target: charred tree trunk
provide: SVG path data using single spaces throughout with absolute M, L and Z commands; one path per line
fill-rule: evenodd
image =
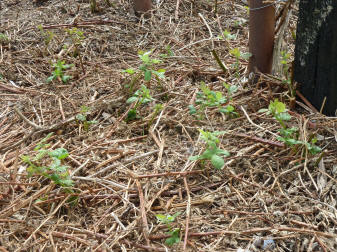
M 134 9 L 137 14 L 142 14 L 148 12 L 150 9 L 151 11 L 152 5 L 152 0 L 134 0 Z
M 261 72 L 266 73 L 271 73 L 272 65 L 273 46 L 274 42 L 275 24 L 275 6 L 269 3 L 264 3 L 263 4 L 264 0 L 250 0 L 249 3 L 250 12 L 249 21 L 249 52 L 253 54 L 249 61 L 249 66 L 248 68 L 249 72 L 256 72 L 256 69 Z
M 300 91 L 310 102 L 315 107 L 320 110 L 325 100 L 323 114 L 334 116 L 337 108 L 337 0 L 300 0 L 299 15 L 296 38 L 295 58 L 294 67 L 294 80 L 300 84 Z

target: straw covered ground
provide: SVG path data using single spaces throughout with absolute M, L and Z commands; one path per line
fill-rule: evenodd
M 97 11 L 92 13 L 89 1 L 75 0 L 21 0 L 3 0 L 0 6 L 0 251 L 307 251 L 337 251 L 337 137 L 336 118 L 329 118 L 311 110 L 301 99 L 291 100 L 284 75 L 260 76 L 258 84 L 249 83 L 247 75 L 248 16 L 247 1 L 217 1 L 217 13 L 214 0 L 159 1 L 149 19 L 137 18 L 132 11 L 132 3 L 127 0 L 97 0 Z M 292 138 L 302 143 L 287 147 L 279 138 L 282 126 L 271 114 L 258 112 L 277 99 L 289 108 L 290 120 L 285 122 L 287 128 L 298 127 L 298 134 Z M 282 43 L 292 55 L 294 43 L 291 33 L 296 27 L 296 5 L 290 16 L 280 15 L 279 23 L 285 23 Z M 213 145 L 231 155 L 208 156 L 213 160 L 191 160 L 190 157 L 216 151 Z M 151 50 L 150 59 L 161 59 L 144 67 L 138 53 L 142 50 L 147 52 Z M 313 155 L 312 140 L 323 150 Z M 208 144 L 204 140 L 199 129 L 209 133 Z M 135 74 L 121 72 L 133 68 Z M 279 13 L 285 3 L 276 5 Z M 217 54 L 224 67 L 215 60 Z M 166 69 L 164 75 L 157 69 Z M 213 165 L 224 166 L 217 170 Z M 228 110 L 220 114 L 219 109 Z

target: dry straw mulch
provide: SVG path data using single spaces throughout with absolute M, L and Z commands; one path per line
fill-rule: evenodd
M 260 84 L 252 85 L 246 80 L 247 62 L 241 59 L 237 75 L 232 66 L 235 60 L 228 51 L 234 47 L 247 52 L 248 16 L 244 1 L 218 1 L 218 14 L 214 16 L 214 1 L 179 1 L 160 1 L 149 20 L 135 18 L 129 1 L 110 0 L 112 6 L 108 6 L 106 1 L 98 0 L 99 12 L 92 15 L 88 1 L 5 0 L 0 3 L 0 32 L 8 37 L 0 42 L 0 155 L 1 187 L 0 206 L 0 251 L 240 251 L 239 248 L 260 251 L 266 241 L 271 241 L 273 251 L 337 251 L 336 173 L 337 167 L 336 120 L 313 112 L 299 100 L 292 111 L 292 119 L 288 125 L 299 127 L 300 139 L 309 139 L 312 134 L 318 136 L 318 143 L 325 155 L 309 155 L 305 148 L 293 150 L 284 146 L 274 137 L 280 127 L 272 117 L 258 112 L 276 98 L 288 104 L 287 91 L 281 81 L 270 76 L 263 76 Z M 140 108 L 140 119 L 126 123 L 125 117 L 132 104 L 125 103 L 130 95 L 124 87 L 130 79 L 120 71 L 130 67 L 137 68 L 140 64 L 137 52 L 141 50 L 153 50 L 152 56 L 159 59 L 169 45 L 174 54 L 164 59 L 160 66 L 166 69 L 166 78 L 159 83 L 155 80 L 146 84 L 155 100 Z M 55 133 L 48 141 L 51 149 L 66 148 L 70 155 L 65 160 L 75 184 L 71 195 L 42 176 L 28 177 L 21 155 L 35 155 L 34 147 L 50 132 Z M 190 115 L 188 106 L 194 103 L 202 80 L 210 89 L 224 92 L 223 82 L 239 87 L 231 102 L 239 114 L 239 118 L 229 118 L 220 114 L 213 108 L 207 108 L 203 120 Z M 227 132 L 220 136 L 220 147 L 230 152 L 230 156 L 225 158 L 225 168 L 216 171 L 208 162 L 189 161 L 189 156 L 201 153 L 206 147 L 200 139 L 198 129 Z M 167 227 L 156 220 L 156 214 L 172 214 L 181 213 L 171 225 L 180 229 L 181 242 L 171 247 L 165 246 Z M 51 63 L 58 59 L 75 66 L 65 72 L 73 77 L 69 83 L 45 83 L 52 71 Z M 73 57 L 74 44 L 66 30 L 74 27 L 83 31 L 85 38 L 78 46 L 79 56 Z M 98 121 L 86 130 L 75 118 L 83 105 L 90 107 L 88 119 Z M 284 36 L 290 52 L 294 43 L 288 33 L 288 28 L 295 29 L 296 17 L 292 15 Z M 223 73 L 210 52 L 213 48 L 230 72 Z M 218 39 L 225 29 L 238 36 L 233 40 Z M 153 118 L 154 104 L 163 104 L 164 109 Z M 46 37 L 48 31 L 55 35 L 47 46 Z M 44 35 L 36 28 L 42 24 Z M 137 88 L 144 82 L 138 81 Z

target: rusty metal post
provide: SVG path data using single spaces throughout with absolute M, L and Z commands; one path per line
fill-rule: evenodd
M 152 6 L 152 0 L 134 0 L 134 9 L 136 13 L 141 14 L 145 13 L 150 10 L 151 10 Z
M 249 19 L 249 52 L 252 53 L 252 57 L 250 59 L 248 68 L 249 72 L 256 72 L 256 69 L 263 73 L 271 73 L 272 68 L 273 48 L 274 43 L 275 23 L 275 8 L 273 4 L 269 3 L 264 3 L 263 4 L 264 0 L 250 0 L 249 3 L 250 12 Z

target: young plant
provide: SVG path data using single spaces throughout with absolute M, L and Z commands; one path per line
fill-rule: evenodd
M 39 30 L 42 37 L 44 38 L 45 46 L 48 47 L 48 46 L 53 39 L 55 35 L 53 32 L 48 30 L 46 32 L 43 28 L 42 25 L 38 25 L 37 27 Z
M 228 41 L 228 40 L 232 40 L 236 39 L 236 35 L 235 34 L 231 34 L 226 28 L 222 35 L 221 35 L 217 37 L 221 40 L 225 40 L 224 39 Z
M 220 141 L 217 136 L 224 134 L 226 132 L 215 131 L 217 132 L 210 132 L 199 129 L 200 133 L 201 133 L 201 137 L 206 143 L 206 149 L 201 155 L 193 156 L 188 159 L 193 160 L 210 160 L 214 168 L 218 169 L 222 169 L 224 165 L 224 160 L 222 156 L 229 156 L 230 154 L 228 151 L 220 149 L 216 146 L 220 143 Z
M 202 119 L 205 111 L 207 107 L 217 107 L 220 113 L 224 113 L 228 115 L 233 117 L 237 116 L 237 114 L 234 107 L 230 105 L 228 105 L 224 107 L 223 105 L 229 102 L 231 99 L 232 94 L 237 90 L 237 87 L 233 85 L 229 85 L 225 83 L 224 84 L 224 85 L 227 90 L 227 96 L 224 96 L 222 92 L 218 91 L 213 91 L 203 82 L 201 82 L 201 87 L 200 85 L 201 92 L 198 92 L 197 95 L 196 100 L 196 104 L 200 106 L 198 111 L 193 105 L 189 105 L 188 107 L 190 111 L 190 114 L 198 114 L 199 118 Z
M 73 58 L 74 57 L 76 57 L 80 55 L 79 48 L 80 47 L 82 43 L 85 38 L 83 31 L 79 30 L 79 29 L 75 27 L 71 29 L 66 29 L 66 31 L 70 37 L 74 46 Z
M 291 82 L 291 79 L 289 75 L 289 65 L 290 53 L 286 53 L 285 51 L 281 51 L 281 57 L 282 71 L 285 78 L 285 80 L 283 80 L 283 83 L 287 85 L 290 94 L 290 98 L 295 99 L 295 94 L 296 91 Z
M 28 175 L 30 177 L 34 175 L 40 175 L 51 180 L 56 184 L 62 187 L 72 187 L 74 184 L 69 174 L 69 167 L 62 164 L 64 159 L 70 155 L 65 148 L 60 148 L 53 150 L 49 150 L 50 144 L 46 144 L 46 141 L 51 137 L 53 133 L 50 133 L 36 146 L 34 150 L 37 154 L 34 156 L 22 155 L 21 158 L 23 162 L 29 165 L 27 169 Z
M 128 104 L 136 102 L 134 108 L 129 110 L 127 117 L 127 121 L 133 120 L 137 118 L 137 110 L 139 106 L 144 104 L 148 103 L 153 100 L 152 95 L 151 97 L 150 90 L 144 85 L 142 85 L 140 89 L 135 92 L 134 95 L 129 98 L 126 102 Z
M 160 54 L 160 57 L 165 58 L 174 56 L 174 54 L 172 50 L 171 49 L 170 45 L 167 45 L 165 49 L 166 49 L 166 53 L 164 54 Z
M 91 125 L 96 123 L 98 122 L 94 120 L 88 121 L 87 118 L 88 113 L 89 115 L 90 108 L 86 106 L 81 106 L 81 110 L 79 114 L 76 115 L 76 119 L 83 124 L 83 127 L 85 131 L 88 131 L 90 126 Z
M 170 246 L 171 246 L 176 243 L 179 243 L 180 241 L 180 228 L 173 228 L 171 225 L 171 223 L 175 221 L 175 219 L 179 214 L 180 216 L 180 212 L 178 212 L 173 215 L 167 215 L 157 214 L 156 217 L 158 221 L 159 222 L 166 225 L 169 231 L 166 233 L 170 235 L 170 237 L 165 240 L 165 243 Z
M 230 54 L 235 57 L 236 61 L 232 66 L 235 68 L 236 72 L 236 77 L 239 77 L 239 71 L 240 63 L 240 59 L 248 60 L 252 55 L 252 54 L 248 52 L 244 53 L 243 53 L 238 49 L 240 48 L 235 48 L 230 50 Z
M 48 83 L 56 79 L 65 83 L 73 77 L 71 76 L 65 75 L 64 70 L 66 70 L 74 66 L 73 64 L 65 64 L 65 61 L 62 61 L 58 60 L 56 64 L 55 62 L 52 66 L 54 69 L 51 76 L 47 78 L 47 83 Z
M 165 69 L 161 69 L 155 70 L 153 66 L 162 62 L 158 59 L 154 59 L 150 57 L 152 50 L 151 51 L 143 52 L 145 51 L 140 51 L 139 50 L 138 55 L 142 63 L 138 69 L 138 70 L 132 69 L 134 68 L 129 68 L 121 72 L 126 73 L 133 77 L 129 85 L 126 86 L 130 89 L 131 93 L 132 92 L 135 84 L 137 82 L 141 75 L 143 75 L 145 81 L 148 82 L 151 80 L 152 76 L 156 76 L 154 77 L 159 81 L 165 78 Z
M 270 114 L 278 121 L 282 128 L 278 130 L 281 136 L 281 137 L 276 138 L 280 141 L 284 142 L 288 146 L 305 146 L 311 154 L 316 154 L 321 152 L 321 148 L 315 145 L 318 139 L 313 138 L 308 142 L 302 141 L 298 139 L 299 137 L 298 128 L 294 127 L 288 128 L 285 121 L 289 121 L 291 118 L 290 114 L 287 111 L 285 104 L 276 99 L 270 102 L 268 109 L 262 109 L 258 112 L 266 112 L 267 115 Z
M 7 35 L 3 33 L 0 33 L 0 44 L 7 44 L 9 41 L 9 39 Z

